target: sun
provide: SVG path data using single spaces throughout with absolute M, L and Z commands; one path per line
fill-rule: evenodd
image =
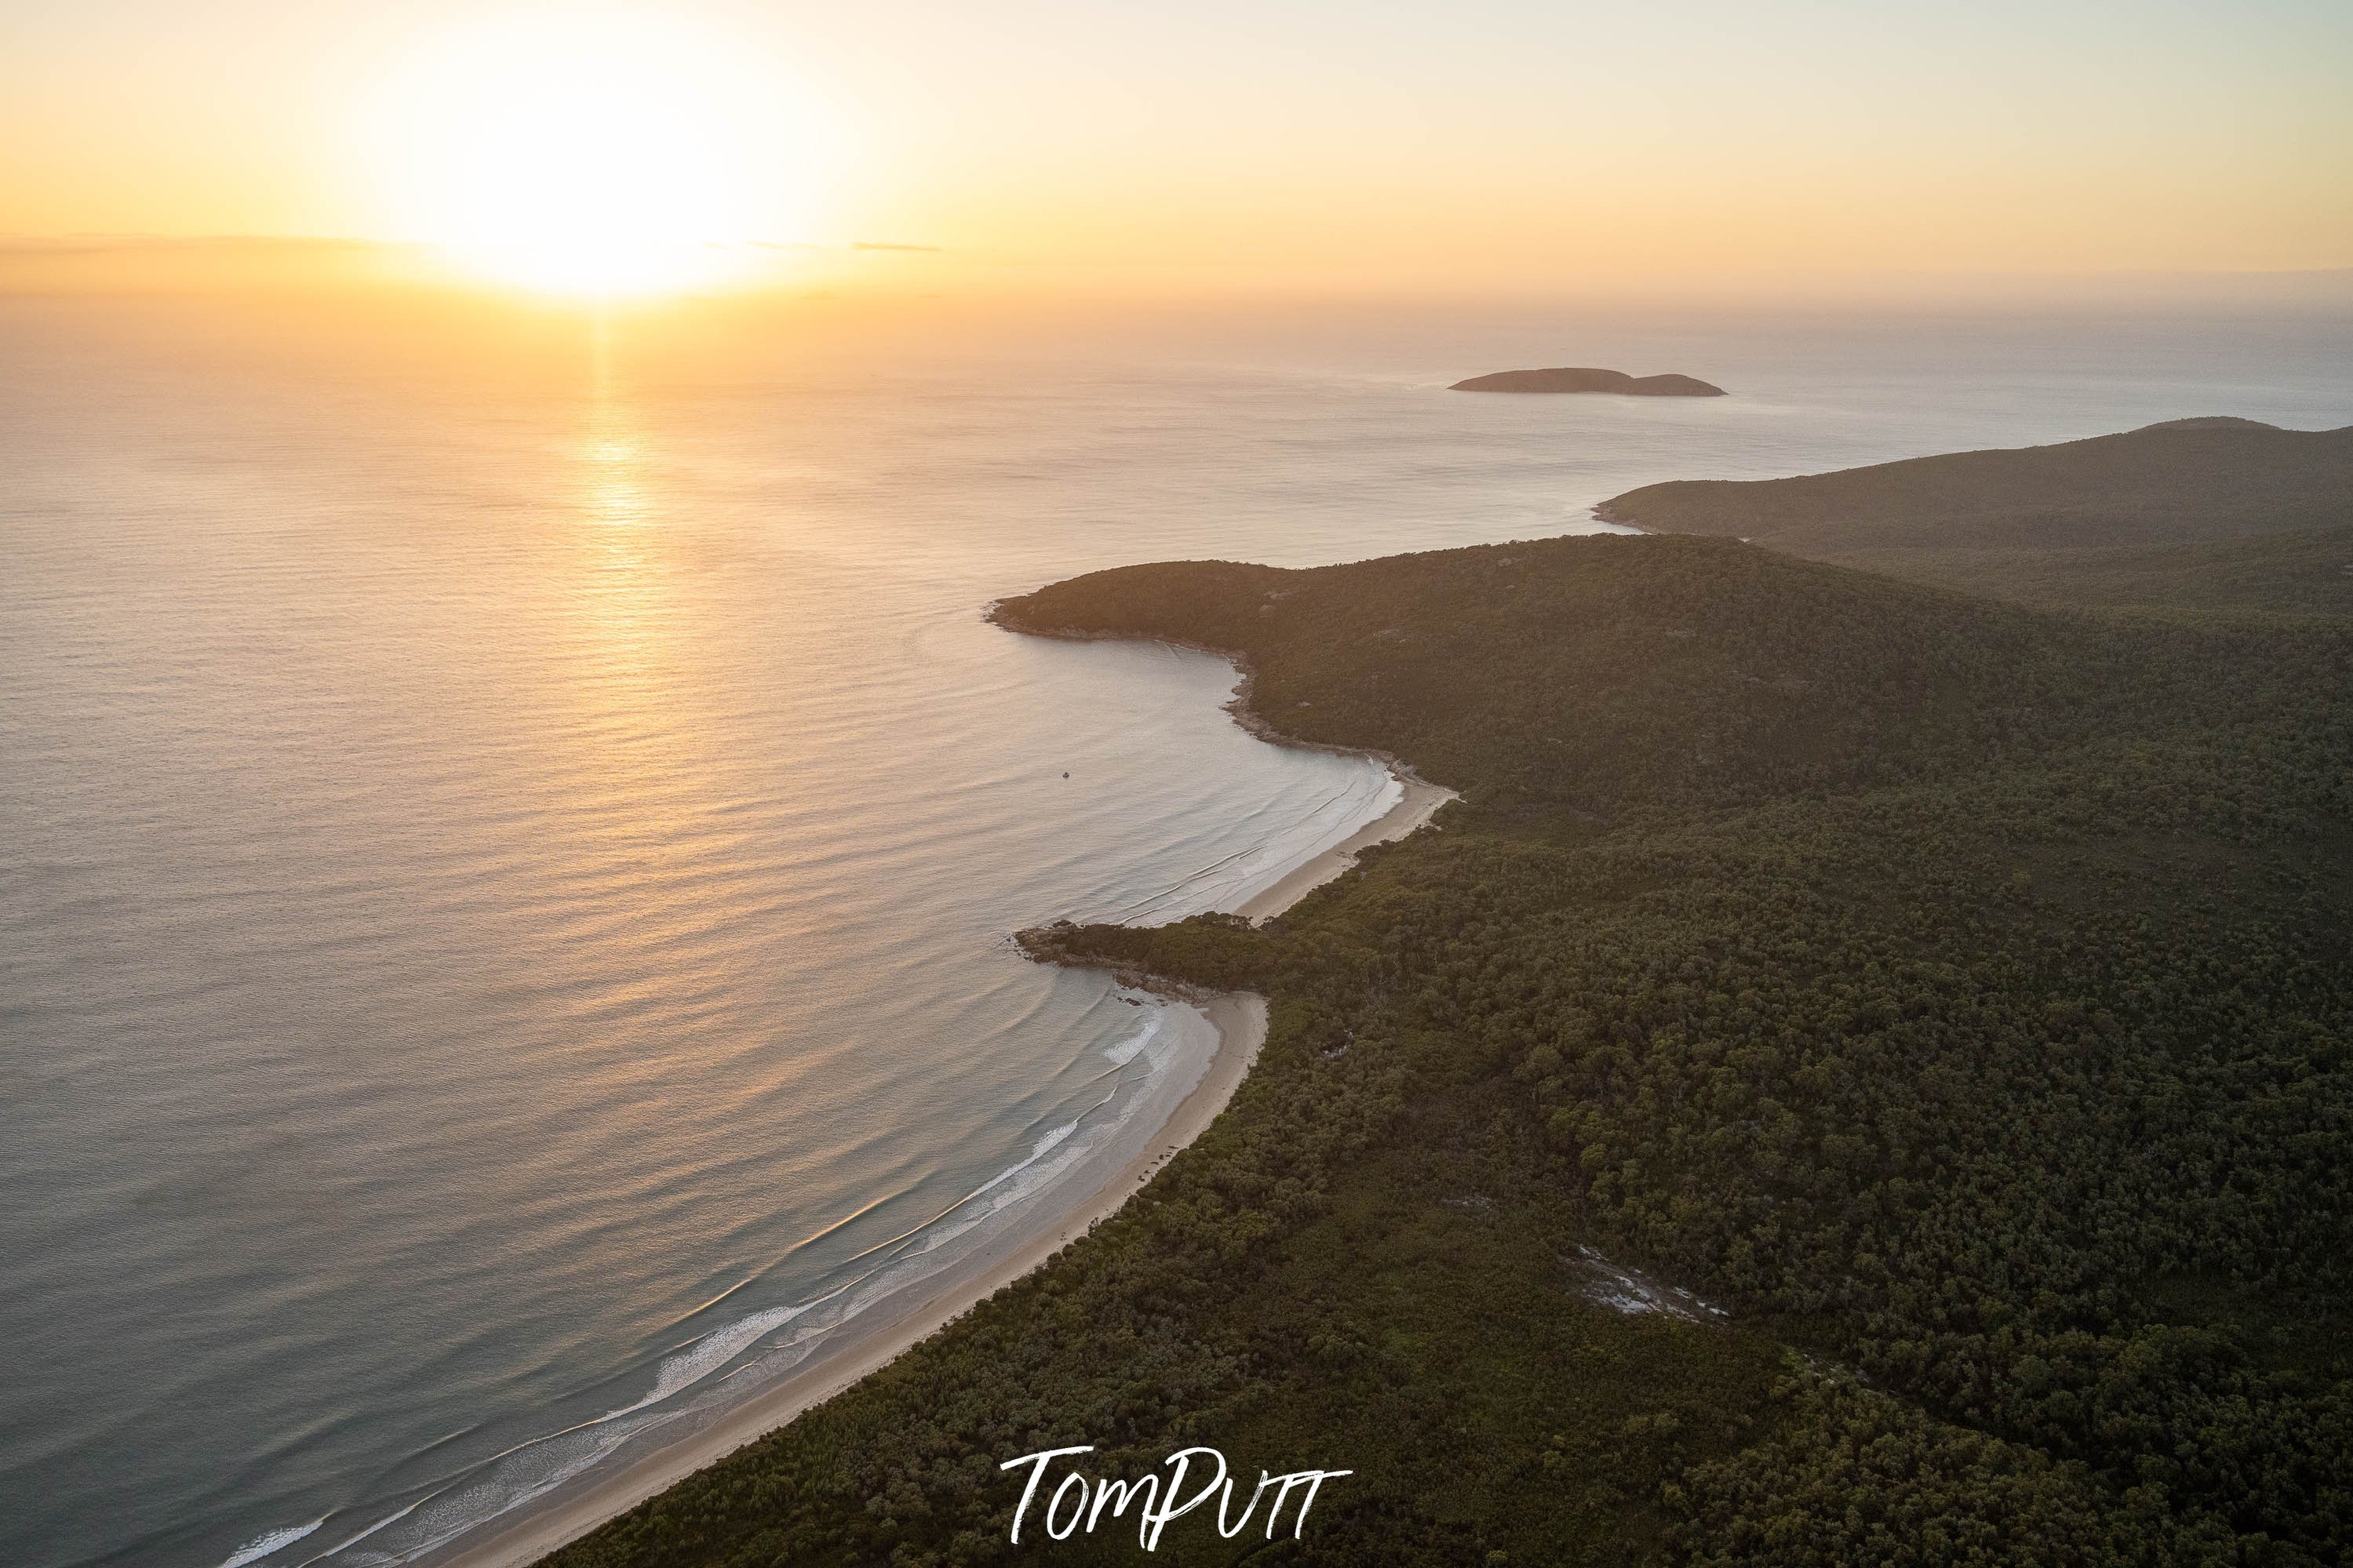
M 427 41 L 389 76 L 373 108 L 369 135 L 393 223 L 406 237 L 429 243 L 469 273 L 538 290 L 595 298 L 666 293 L 723 281 L 743 272 L 751 255 L 811 223 L 825 140 L 805 97 L 740 44 L 651 14 L 566 12 L 517 15 L 478 23 Z

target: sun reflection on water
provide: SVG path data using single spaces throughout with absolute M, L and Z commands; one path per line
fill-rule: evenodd
M 590 391 L 586 431 L 581 446 L 586 510 L 591 521 L 613 526 L 639 527 L 649 521 L 646 478 L 647 444 L 634 402 L 616 370 L 610 321 L 600 314 L 593 326 Z
M 661 500 L 641 406 L 617 359 L 611 324 L 600 315 L 593 323 L 587 393 L 571 468 L 576 517 L 581 621 L 597 679 L 625 685 L 638 700 L 649 696 L 672 633 L 670 556 L 673 544 L 662 527 Z

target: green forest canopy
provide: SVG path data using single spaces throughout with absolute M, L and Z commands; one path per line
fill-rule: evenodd
M 1593 537 L 1451 551 L 1303 571 L 1201 562 L 1100 572 L 1005 604 L 998 618 L 1031 632 L 1174 638 L 1247 659 L 1256 712 L 1303 740 L 1383 750 L 1463 793 L 1431 831 L 1384 849 L 1264 929 L 1213 915 L 1159 929 L 1056 926 L 1024 936 L 1038 955 L 1270 996 L 1271 1038 L 1229 1113 L 1109 1224 L 871 1380 L 558 1555 L 568 1565 L 1004 1563 L 1015 1489 L 997 1463 L 1048 1447 L 1092 1442 L 1103 1469 L 1135 1475 L 1184 1444 L 1216 1444 L 1243 1470 L 1345 1466 L 1302 1541 L 1220 1540 L 1201 1515 L 1171 1525 L 1160 1553 L 1187 1563 L 2339 1563 L 2353 1535 L 2353 983 L 2346 961 L 2353 868 L 2353 622 L 2331 614 L 2059 610 L 1968 596 L 1717 538 Z M 1637 1268 L 1724 1310 L 1629 1314 L 1604 1304 L 1616 1271 Z M 1032 1551 L 1082 1563 L 1140 1558 L 1132 1535 L 1094 1534 Z
M 2292 431 L 2238 418 L 2171 421 L 2126 433 L 2042 447 L 1939 455 L 1824 474 L 1759 481 L 1675 481 L 1640 488 L 1601 504 L 1599 515 L 1650 531 L 1740 537 L 1794 553 L 1946 585 L 2019 598 L 2069 603 L 2353 614 L 2353 429 Z

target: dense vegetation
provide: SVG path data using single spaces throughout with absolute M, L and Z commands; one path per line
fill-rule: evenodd
M 2353 613 L 2353 428 L 2295 432 L 2238 418 L 2175 421 L 2118 435 L 2036 447 L 1947 454 L 1811 476 L 1758 481 L 1676 481 L 1643 487 L 1603 503 L 1601 515 L 1651 531 L 1740 537 L 1790 552 L 1918 580 L 2016 597 L 2069 603 Z
M 1275 1007 L 1267 1051 L 1228 1114 L 1109 1225 L 860 1388 L 560 1554 L 566 1565 L 1134 1560 L 1132 1532 L 1006 1545 L 1016 1490 L 997 1462 L 1046 1447 L 1094 1442 L 1093 1470 L 1137 1474 L 1182 1444 L 1215 1443 L 1244 1470 L 1345 1466 L 1302 1541 L 1220 1540 L 1201 1515 L 1172 1524 L 1160 1551 L 1178 1562 L 2334 1564 L 2353 1546 L 2353 624 L 2338 616 L 2035 610 L 1799 560 L 1722 538 L 1603 538 L 1465 550 L 1301 572 L 1203 563 L 1100 573 L 1008 604 L 1001 617 L 1029 630 L 1177 638 L 1242 654 L 1265 721 L 1308 740 L 1382 749 L 1464 792 L 1434 830 L 1388 848 L 1265 929 L 1215 916 L 1159 929 L 1051 927 L 1026 938 L 1040 956 L 1267 993 Z M 1726 1310 L 1629 1315 L 1605 1303 L 1630 1268 Z
M 1926 546 L 1855 552 L 1839 559 L 1906 579 L 2026 601 L 2085 606 L 2158 606 L 2229 612 L 2268 611 L 2291 614 L 2353 615 L 2353 521 L 2332 528 L 2297 531 L 2221 542 L 2048 550 L 2017 548 L 1961 550 Z

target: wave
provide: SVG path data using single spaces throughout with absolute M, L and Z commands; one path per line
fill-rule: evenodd
M 1079 1130 L 1079 1121 L 1073 1121 L 1051 1130 L 1039 1138 L 1033 1144 L 1031 1152 L 1027 1158 L 999 1173 L 967 1196 L 967 1201 L 989 1191 L 1033 1165 Z
M 218 1568 L 244 1568 L 307 1537 L 322 1527 L 326 1521 L 324 1516 L 305 1525 L 286 1527 L 269 1531 L 241 1546 L 220 1564 Z
M 654 1388 L 636 1403 L 609 1414 L 604 1420 L 615 1419 L 670 1398 L 723 1367 L 769 1333 L 808 1312 L 826 1298 L 756 1311 L 695 1340 L 686 1351 L 665 1359 L 658 1369 Z
M 419 1500 L 410 1503 L 329 1548 L 296 1564 L 294 1568 L 307 1568 L 339 1553 L 409 1515 L 426 1500 Z
M 1113 911 L 1109 919 L 1121 923 L 1181 919 L 1190 914 L 1237 905 L 1383 815 L 1402 795 L 1402 787 L 1386 766 L 1368 765 L 1363 773 L 1302 811 L 1256 842 L 1241 847 Z
M 1147 1052 L 1161 1035 L 1166 1016 L 1165 1009 L 1153 1008 L 1138 1028 L 1126 1037 L 1106 1047 L 1102 1054 L 1118 1068 L 1124 1068 L 1139 1055 Z M 1165 1063 L 1156 1053 L 1147 1060 L 1154 1071 Z
M 767 1385 L 810 1357 L 829 1336 L 866 1310 L 946 1266 L 940 1251 L 1032 1196 L 1118 1136 L 1145 1098 L 1141 1092 L 1174 1058 L 1166 1005 L 1156 1005 L 1130 1034 L 1104 1048 L 1116 1079 L 1103 1098 L 1035 1136 L 1025 1154 L 922 1222 L 850 1256 L 837 1269 L 869 1266 L 830 1289 L 807 1300 L 746 1313 L 702 1334 L 658 1363 L 651 1387 L 637 1400 L 560 1431 L 528 1439 L 475 1464 L 464 1475 L 307 1562 L 357 1568 L 408 1563 L 548 1492 L 608 1458 L 624 1445 L 685 1419 L 710 1415 L 753 1388 Z M 246 1568 L 319 1528 L 315 1523 L 297 1533 L 280 1531 L 257 1541 L 227 1568 Z M 1088 1121 L 1124 1098 L 1127 1102 L 1093 1128 Z M 692 1393 L 704 1384 L 733 1385 L 726 1393 Z M 776 1336 L 797 1322 L 801 1329 L 779 1342 Z M 1144 1071 L 1125 1070 L 1141 1058 Z M 406 1527 L 378 1536 L 404 1520 Z

